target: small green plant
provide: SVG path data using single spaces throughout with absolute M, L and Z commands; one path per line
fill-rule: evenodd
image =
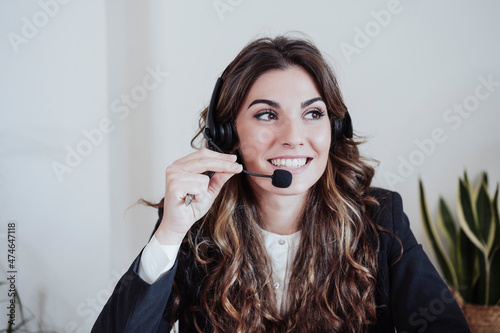
M 498 200 L 499 190 L 498 182 L 493 197 L 489 193 L 487 172 L 482 173 L 478 184 L 474 190 L 470 184 L 466 171 L 459 180 L 457 202 L 456 206 L 458 223 L 456 221 L 444 199 L 440 197 L 436 225 L 431 219 L 427 205 L 422 180 L 419 181 L 420 202 L 421 214 L 425 232 L 429 240 L 445 279 L 450 287 L 456 290 L 466 303 L 489 305 L 500 305 L 500 224 Z
M 10 304 L 8 305 L 13 304 L 19 309 L 21 317 L 21 325 L 17 325 L 22 327 L 25 321 L 24 317 L 23 308 L 20 297 L 19 296 L 17 292 L 14 288 L 13 292 L 9 293 L 9 299 L 6 301 Z M 4 329 L 0 330 L 0 332 L 2 332 L 11 333 L 16 332 L 16 328 L 13 319 L 12 321 L 8 315 L 8 322 L 7 320 L 8 325 L 6 329 Z M 8 282 L 0 281 L 0 286 L 6 284 L 4 285 L 8 285 Z M 9 309 L 8 306 L 7 309 Z M 0 302 L 3 303 L 5 302 Z
M 12 333 L 21 332 L 25 333 L 32 332 L 27 327 L 34 318 L 33 314 L 25 315 L 25 309 L 22 303 L 17 289 L 9 289 L 9 281 L 7 280 L 5 281 L 0 281 L 0 286 L 7 285 L 10 292 L 6 293 L 9 298 L 0 300 L 0 304 L 2 308 L 9 309 L 10 304 L 15 304 L 15 320 L 11 320 L 9 315 L 7 315 L 7 327 L 5 328 L 0 327 L 0 333 Z M 38 333 L 58 333 L 53 331 L 35 331 Z M 26 309 L 29 313 L 29 309 Z

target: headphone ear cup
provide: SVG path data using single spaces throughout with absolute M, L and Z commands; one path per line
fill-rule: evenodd
M 229 123 L 226 123 L 222 124 L 218 124 L 217 127 L 217 138 L 216 142 L 223 151 L 227 152 L 231 151 L 234 146 L 235 137 L 233 133 L 233 129 L 231 124 Z
M 346 111 L 344 118 L 340 119 L 335 119 L 332 125 L 332 137 L 335 142 L 337 140 L 344 136 L 347 138 L 352 138 L 353 136 L 353 131 L 352 120 L 350 116 L 349 112 Z
M 342 127 L 343 127 L 342 131 L 345 137 L 348 138 L 352 138 L 353 136 L 353 129 L 352 120 L 350 115 L 348 111 L 346 111 L 344 118 L 342 122 Z
M 343 133 L 343 124 L 342 119 L 335 119 L 332 125 L 332 138 L 334 142 L 341 138 L 341 137 Z
M 214 88 L 207 114 L 206 127 L 204 133 L 209 145 L 212 143 L 216 146 L 211 148 L 221 152 L 230 152 L 233 148 L 236 141 L 236 136 L 231 123 L 218 124 L 215 120 L 215 115 L 223 83 L 222 77 L 219 77 Z

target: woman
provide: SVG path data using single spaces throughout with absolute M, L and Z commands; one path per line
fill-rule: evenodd
M 245 47 L 226 69 L 216 87 L 210 108 L 202 112 L 199 135 L 203 132 L 213 150 L 201 149 L 176 161 L 166 169 L 166 187 L 164 200 L 159 204 L 159 218 L 153 237 L 122 279 L 94 325 L 93 332 L 168 332 L 173 322 L 178 320 L 180 332 L 395 332 L 470 332 L 458 306 L 411 232 L 398 194 L 370 187 L 374 171 L 358 153 L 358 143 L 353 139 L 350 120 L 334 75 L 316 47 L 310 41 L 283 37 L 258 39 Z M 274 185 L 269 179 L 255 177 L 242 173 L 242 167 L 254 173 L 270 175 L 278 168 L 292 173 L 292 184 L 287 187 Z

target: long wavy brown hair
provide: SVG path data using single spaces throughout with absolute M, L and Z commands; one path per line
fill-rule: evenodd
M 317 183 L 310 189 L 300 222 L 301 238 L 298 250 L 292 266 L 285 311 L 278 310 L 275 292 L 272 286 L 272 267 L 259 228 L 262 224 L 258 203 L 244 174 L 233 176 L 225 185 L 206 216 L 196 223 L 187 235 L 179 255 L 194 256 L 193 264 L 203 277 L 197 292 L 198 306 L 187 308 L 184 315 L 202 313 L 215 332 L 364 332 L 377 319 L 375 298 L 377 271 L 377 257 L 379 246 L 377 227 L 368 214 L 368 208 L 378 202 L 368 194 L 374 170 L 358 151 L 359 141 L 341 135 L 335 140 L 333 136 L 326 170 Z M 222 77 L 224 81 L 215 117 L 218 123 L 234 122 L 248 91 L 258 77 L 269 70 L 300 66 L 312 76 L 327 107 L 330 120 L 343 119 L 347 111 L 334 72 L 314 44 L 305 38 L 280 36 L 275 38 L 260 38 L 248 44 L 229 65 Z M 205 126 L 206 108 L 200 118 L 200 130 L 192 142 L 193 146 Z

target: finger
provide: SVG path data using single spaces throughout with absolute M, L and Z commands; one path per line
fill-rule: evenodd
M 205 178 L 201 179 L 196 183 L 194 181 L 189 183 L 191 190 L 187 190 L 187 192 L 185 190 L 189 188 L 187 183 L 183 188 L 185 189 L 178 192 L 177 198 L 190 202 L 200 202 L 204 200 L 207 195 L 208 195 L 214 200 L 224 185 L 230 178 L 237 173 L 232 173 L 218 172 L 213 175 L 213 177 L 209 177 L 204 175 L 198 175 Z M 185 205 L 188 206 L 188 205 L 185 201 Z M 182 194 L 186 193 L 185 195 Z
M 190 193 L 194 195 L 202 194 L 202 192 L 206 192 L 210 181 L 210 178 L 206 175 L 180 171 L 178 172 L 168 172 L 166 178 L 166 191 L 170 193 L 169 197 L 174 197 L 177 199 L 182 199 L 185 197 L 186 193 Z
M 236 174 L 222 173 L 218 173 L 214 175 L 210 181 L 208 188 L 208 192 L 213 196 L 213 198 L 217 197 L 217 196 L 224 185 L 229 179 L 235 175 Z
M 242 165 L 234 161 L 223 160 L 211 158 L 200 158 L 183 163 L 178 166 L 182 171 L 192 173 L 202 173 L 207 171 L 229 173 L 233 174 L 238 173 L 242 171 Z
M 206 148 L 201 148 L 203 149 L 198 150 L 175 161 L 174 164 L 182 164 L 199 159 L 210 158 L 229 161 L 231 162 L 235 162 L 237 158 L 237 156 L 233 154 L 225 154 L 213 151 Z
M 196 175 L 204 178 L 202 179 L 194 179 L 185 182 L 182 187 L 183 189 L 177 192 L 176 196 L 179 201 L 183 201 L 185 206 L 189 206 L 191 202 L 199 203 L 197 202 L 203 202 L 207 196 L 210 197 L 212 202 L 216 198 L 223 186 L 235 173 L 230 173 L 218 172 L 211 178 L 205 175 Z
M 209 150 L 204 148 L 173 162 L 170 167 L 171 171 L 181 170 L 187 172 L 198 173 L 202 173 L 206 171 L 220 172 L 239 172 L 239 168 L 232 166 L 232 162 L 236 164 L 237 156 L 232 154 L 223 154 Z M 231 168 L 232 168 L 236 171 L 232 171 Z

